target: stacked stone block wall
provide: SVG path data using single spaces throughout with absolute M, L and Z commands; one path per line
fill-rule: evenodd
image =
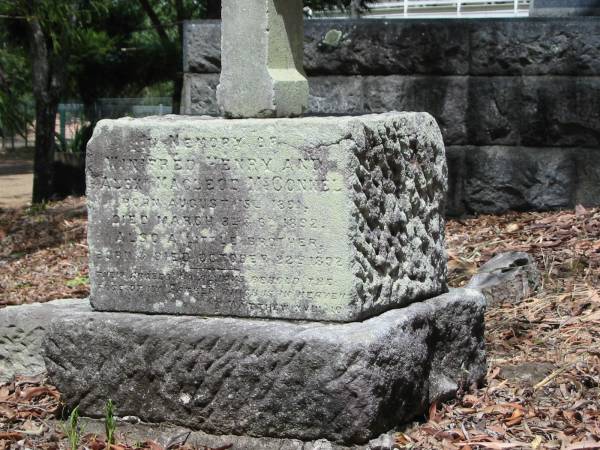
M 548 18 L 529 18 L 472 20 L 310 20 L 305 22 L 305 69 L 309 77 L 311 93 L 308 112 L 316 114 L 358 114 L 399 110 L 430 112 L 437 120 L 444 136 L 450 170 L 449 215 L 479 212 L 495 213 L 510 210 L 542 210 L 571 207 L 579 203 L 589 206 L 600 204 L 600 17 Z M 184 43 L 184 114 L 218 114 L 215 92 L 220 72 L 220 22 L 216 21 L 187 22 Z

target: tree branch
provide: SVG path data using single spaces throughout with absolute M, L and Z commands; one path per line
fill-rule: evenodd
M 172 44 L 165 30 L 165 29 L 158 16 L 150 4 L 148 0 L 138 0 L 142 8 L 146 13 L 152 23 L 155 30 L 159 36 L 162 44 L 165 48 L 169 48 Z

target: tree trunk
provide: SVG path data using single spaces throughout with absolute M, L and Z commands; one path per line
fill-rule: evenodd
M 36 118 L 34 164 L 34 175 L 32 203 L 36 204 L 49 200 L 53 193 L 54 157 L 55 141 L 54 137 L 55 131 L 55 123 L 61 89 L 64 84 L 66 62 L 51 53 L 50 47 L 40 23 L 33 18 L 28 22 L 30 34 L 30 48 L 32 63 L 32 84 L 35 102 Z
M 53 185 L 55 137 L 55 124 L 58 107 L 58 101 L 50 102 L 51 103 L 36 100 L 36 116 L 35 139 L 34 168 L 33 194 L 32 199 L 33 204 L 44 202 L 50 200 L 53 194 Z
M 184 21 L 190 17 L 186 15 L 183 0 L 175 0 L 178 40 L 176 48 L 178 57 L 176 74 L 175 72 L 173 82 L 172 107 L 172 114 L 181 114 L 181 103 L 183 84 L 183 55 L 182 51 L 184 28 Z
M 175 114 L 180 114 L 181 92 L 183 85 L 183 81 L 181 44 L 183 40 L 183 21 L 185 17 L 183 2 L 179 0 L 175 0 L 176 14 L 178 25 L 178 38 L 179 42 L 175 43 L 171 42 L 164 26 L 159 17 L 148 0 L 138 0 L 141 6 L 148 16 L 152 24 L 160 39 L 161 43 L 167 54 L 174 51 L 176 55 L 177 67 L 173 76 L 172 111 Z
M 178 70 L 174 78 L 173 83 L 172 106 L 172 114 L 181 114 L 181 103 L 183 84 L 183 73 Z

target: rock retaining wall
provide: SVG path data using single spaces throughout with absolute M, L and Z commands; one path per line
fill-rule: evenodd
M 359 114 L 394 110 L 427 111 L 435 116 L 441 128 L 448 152 L 451 188 L 447 211 L 452 215 L 476 212 L 496 213 L 508 210 L 541 210 L 574 206 L 577 202 L 589 206 L 600 204 L 600 34 L 600 17 L 576 17 L 572 18 L 534 18 L 471 20 L 312 20 L 305 23 L 305 68 L 311 83 L 310 112 L 318 114 Z M 220 21 L 198 21 L 186 23 L 184 42 L 184 114 L 218 114 L 215 92 L 220 70 Z

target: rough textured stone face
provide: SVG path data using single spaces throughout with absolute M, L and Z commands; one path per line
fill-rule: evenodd
M 51 323 L 72 313 L 79 312 L 91 312 L 89 301 L 76 299 L 74 300 L 58 300 L 41 304 L 10 306 L 0 310 L 0 381 L 7 381 L 15 375 L 34 375 L 46 371 L 41 350 L 42 341 Z
M 504 75 L 529 75 L 533 76 L 548 75 L 595 76 L 600 75 L 600 35 L 597 31 L 599 22 L 597 18 L 561 19 L 534 19 L 511 19 L 476 21 L 470 21 L 472 28 L 470 35 L 470 58 L 469 73 L 473 75 L 499 76 Z
M 311 92 L 308 112 L 316 114 L 360 114 L 390 111 L 426 111 L 434 116 L 440 127 L 446 145 L 504 145 L 540 147 L 554 147 L 565 146 L 598 148 L 600 144 L 600 116 L 596 113 L 600 108 L 600 77 L 566 77 L 530 76 L 524 77 L 504 76 L 494 77 L 478 76 L 414 77 L 410 76 L 362 77 L 332 77 L 311 77 L 310 82 Z M 214 74 L 193 74 L 187 76 L 184 107 L 187 114 L 218 114 L 214 88 L 218 77 Z
M 223 0 L 222 5 L 223 28 L 221 42 L 223 59 L 220 83 L 217 89 L 218 105 L 225 116 L 238 118 L 251 117 L 288 117 L 299 116 L 305 111 L 308 100 L 308 83 L 302 66 L 303 52 L 303 17 L 301 0 Z
M 480 212 L 497 214 L 512 210 L 544 210 L 573 207 L 578 204 L 589 206 L 597 205 L 600 197 L 600 149 L 586 148 L 542 148 L 498 146 L 485 147 L 469 146 L 452 146 L 446 148 L 449 171 L 449 183 L 447 209 L 448 215 L 459 215 L 467 213 Z
M 329 115 L 382 113 L 390 111 L 421 111 L 425 110 L 434 116 L 441 130 L 446 145 L 458 145 L 467 143 L 467 115 L 471 111 L 464 105 L 468 105 L 469 79 L 465 77 L 366 76 L 360 77 L 323 76 L 310 78 L 310 93 L 307 114 Z M 185 79 L 183 106 L 185 114 L 202 115 L 218 115 L 215 87 L 218 82 L 218 74 L 188 74 Z M 476 120 L 472 127 L 477 129 L 484 118 L 472 113 Z
M 44 344 L 46 363 L 51 382 L 58 387 L 68 405 L 78 405 L 82 414 L 97 417 L 102 416 L 106 398 L 115 400 L 120 415 L 135 415 L 154 423 L 171 422 L 212 433 L 289 438 L 308 440 L 323 438 L 345 443 L 361 443 L 423 413 L 431 402 L 455 394 L 458 387 L 481 381 L 486 372 L 483 333 L 484 298 L 477 290 L 456 290 L 436 298 L 387 312 L 363 322 L 344 324 L 225 318 L 204 318 L 93 312 L 55 322 Z
M 533 0 L 530 6 L 530 15 L 533 16 L 557 17 L 572 16 L 595 16 L 600 15 L 600 0 Z
M 442 293 L 446 290 L 443 211 L 447 180 L 445 154 L 440 132 L 431 115 L 420 113 L 391 113 L 357 117 L 250 120 L 231 120 L 175 117 L 100 121 L 88 147 L 87 160 L 91 301 L 97 310 L 344 321 L 357 320 Z
M 558 19 L 499 18 L 481 21 L 455 19 L 447 21 L 436 19 L 408 21 L 402 19 L 336 20 L 310 20 L 305 22 L 304 67 L 309 76 L 319 76 L 454 75 L 556 75 L 595 76 L 600 73 L 600 35 L 598 31 L 598 18 L 586 17 Z M 184 71 L 188 73 L 219 73 L 221 61 L 220 41 L 221 25 L 219 21 L 190 21 L 184 25 Z

